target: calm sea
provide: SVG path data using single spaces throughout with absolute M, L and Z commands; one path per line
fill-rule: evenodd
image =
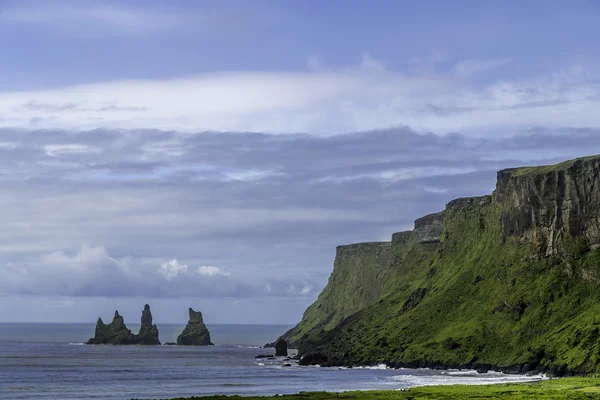
M 478 384 L 525 380 L 527 378 L 494 374 L 477 374 L 472 371 L 393 370 L 382 368 L 357 368 L 351 369 L 287 366 L 281 361 L 255 359 L 256 355 L 270 352 L 257 347 L 273 340 L 290 326 L 264 325 L 208 325 L 215 346 L 204 347 L 150 346 L 90 346 L 82 345 L 94 332 L 94 324 L 0 324 L 0 399 L 125 399 L 138 398 L 151 399 L 212 394 L 267 395 L 313 391 L 337 391 L 359 389 L 397 389 L 427 384 L 473 383 Z M 174 341 L 184 325 L 160 325 L 161 342 Z M 130 330 L 137 331 L 138 327 L 131 325 Z

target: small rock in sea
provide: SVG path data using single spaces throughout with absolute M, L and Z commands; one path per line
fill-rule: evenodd
M 284 364 L 283 367 L 290 367 L 293 365 L 291 364 Z
M 174 342 L 173 342 L 167 342 L 162 345 L 174 346 L 178 344 Z
M 283 356 L 287 357 L 288 355 L 288 347 L 287 343 L 284 339 L 280 338 L 275 342 L 275 355 L 278 356 Z
M 271 358 L 274 356 L 270 355 L 258 355 L 254 357 L 257 359 L 262 359 Z

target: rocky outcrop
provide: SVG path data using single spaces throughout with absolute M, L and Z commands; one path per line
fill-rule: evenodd
M 597 318 L 600 310 L 600 155 L 549 166 L 500 170 L 495 192 L 491 195 L 458 199 L 448 203 L 444 211 L 417 219 L 414 230 L 395 233 L 389 243 L 364 243 L 338 247 L 333 270 L 327 285 L 316 302 L 310 306 L 297 326 L 282 336 L 290 345 L 298 349 L 302 364 L 318 364 L 328 366 L 376 365 L 383 363 L 393 367 L 470 368 L 482 371 L 493 369 L 506 372 L 548 372 L 559 374 L 600 373 L 600 336 Z
M 288 355 L 288 346 L 287 341 L 282 338 L 279 338 L 275 343 L 274 348 L 275 346 L 275 356 L 280 356 L 287 357 Z
M 414 230 L 412 236 L 413 240 L 419 243 L 439 243 L 440 241 L 443 226 L 442 224 L 444 216 L 444 212 L 430 214 L 416 220 L 414 224 Z
M 160 345 L 158 327 L 152 324 L 152 317 L 149 305 L 146 304 L 142 313 L 140 332 L 136 336 L 125 325 L 123 317 L 116 310 L 112 322 L 105 325 L 100 317 L 97 322 L 94 337 L 88 340 L 87 344 L 101 344 L 124 345 Z
M 159 332 L 157 326 L 153 324 L 153 320 L 149 305 L 146 304 L 142 313 L 140 330 L 136 338 L 138 344 L 149 345 L 160 345 L 159 336 Z
M 213 345 L 210 338 L 210 334 L 204 323 L 202 313 L 195 311 L 191 308 L 189 308 L 189 321 L 181 334 L 177 337 L 177 344 L 187 346 L 200 346 Z
M 87 344 L 112 344 L 116 345 L 125 344 L 135 344 L 134 336 L 126 326 L 123 317 L 116 310 L 113 319 L 111 323 L 105 325 L 101 318 L 98 318 L 95 330 L 95 333 L 94 337 L 88 340 Z

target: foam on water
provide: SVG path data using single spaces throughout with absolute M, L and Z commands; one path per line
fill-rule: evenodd
M 526 375 L 515 375 L 492 371 L 485 373 L 479 373 L 474 370 L 451 370 L 447 371 L 439 371 L 438 374 L 416 375 L 410 373 L 394 376 L 389 378 L 387 384 L 394 385 L 401 383 L 409 387 L 426 386 L 449 385 L 459 384 L 476 385 L 498 384 L 505 383 L 534 382 L 549 379 L 546 375 L 542 374 L 525 376 Z

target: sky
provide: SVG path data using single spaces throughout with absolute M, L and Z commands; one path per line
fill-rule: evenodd
M 94 322 L 98 316 L 109 319 L 117 308 L 131 324 L 138 321 L 144 303 L 150 302 L 156 323 L 183 323 L 189 306 L 202 311 L 207 323 L 295 324 L 321 291 L 332 270 L 336 246 L 356 242 L 389 240 L 393 232 L 411 229 L 416 218 L 440 210 L 453 198 L 492 193 L 497 169 L 547 163 L 600 153 L 600 22 L 600 1 L 375 1 L 158 1 L 0 1 L 0 222 L 0 322 Z

